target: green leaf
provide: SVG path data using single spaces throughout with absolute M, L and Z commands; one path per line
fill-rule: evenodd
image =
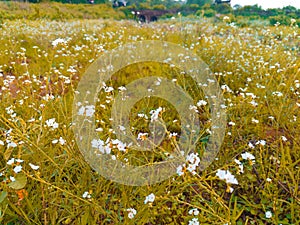
M 7 192 L 6 191 L 2 191 L 0 195 L 0 203 L 2 203 L 5 199 L 7 196 Z
M 27 178 L 26 175 L 22 174 L 17 174 L 15 178 L 15 181 L 12 182 L 8 184 L 8 186 L 14 189 L 20 189 L 24 188 L 27 182 Z

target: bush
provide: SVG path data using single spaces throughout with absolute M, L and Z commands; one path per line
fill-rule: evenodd
M 216 11 L 212 9 L 208 9 L 210 10 L 206 10 L 204 13 L 204 16 L 207 17 L 214 17 L 216 15 Z
M 155 5 L 154 4 L 153 9 L 158 10 L 166 10 L 166 6 L 165 6 L 161 4 L 159 5 Z
M 291 24 L 291 20 L 290 18 L 286 16 L 281 15 L 279 16 L 274 16 L 269 18 L 270 23 L 271 25 L 275 25 L 278 21 L 281 25 L 289 25 Z

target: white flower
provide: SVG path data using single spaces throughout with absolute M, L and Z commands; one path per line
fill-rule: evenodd
M 226 170 L 228 171 L 218 169 L 216 175 L 218 177 L 222 180 L 224 180 L 227 182 L 225 183 L 232 184 L 238 184 L 238 182 L 236 178 L 235 179 L 234 175 L 231 174 L 230 171 Z
M 268 182 L 271 182 L 273 180 L 270 178 L 266 178 L 267 183 Z
M 59 143 L 62 145 L 64 145 L 66 143 L 66 139 L 65 141 L 61 136 L 59 139 Z
M 91 197 L 91 196 L 88 191 L 85 191 L 82 196 L 83 198 L 87 198 L 90 199 Z
M 7 161 L 8 166 L 9 165 L 12 165 L 14 163 L 15 159 L 13 158 L 11 158 L 11 159 Z
M 248 144 L 248 147 L 254 149 L 255 147 L 250 141 Z
M 272 215 L 271 211 L 267 211 L 266 213 L 265 211 L 265 216 L 268 220 L 269 219 L 273 216 Z
M 88 117 L 92 117 L 94 114 L 95 110 L 95 106 L 93 105 L 89 105 L 85 107 L 86 111 L 86 116 Z
M 285 142 L 288 140 L 285 136 L 281 136 L 281 139 Z
M 102 140 L 98 139 L 99 140 L 93 139 L 91 142 L 93 148 L 97 148 L 98 149 L 104 145 L 104 142 Z
M 175 132 L 169 134 L 169 138 L 176 137 L 178 134 Z
M 188 211 L 190 212 L 187 212 L 191 215 L 197 216 L 199 213 L 198 209 L 196 208 L 194 208 Z
M 58 126 L 59 126 L 57 122 L 55 122 L 56 119 L 55 118 L 51 118 L 51 119 L 46 120 L 46 124 L 49 128 L 50 127 L 54 129 L 58 128 Z
M 144 200 L 144 204 L 147 204 L 149 201 L 150 203 L 154 202 L 155 198 L 155 196 L 152 192 L 150 195 L 146 196 L 146 199 Z
M 198 220 L 198 218 L 192 218 L 194 219 L 190 220 L 188 225 L 199 225 L 200 224 Z
M 11 175 L 9 179 L 13 182 L 15 181 L 15 178 L 12 176 Z
M 178 175 L 180 176 L 184 174 L 183 167 L 181 164 L 180 166 L 178 166 L 176 170 Z M 185 165 L 184 164 L 184 166 L 185 166 Z
M 53 41 L 52 40 L 52 45 L 55 47 L 60 44 L 66 44 L 67 42 L 67 41 L 61 38 L 59 38 L 57 39 Z
M 248 152 L 244 152 L 246 153 L 242 153 L 241 155 L 244 160 L 252 160 L 250 161 L 255 160 L 255 156 Z
M 203 100 L 201 100 L 197 102 L 197 106 L 200 106 L 198 107 L 202 106 L 207 105 L 207 101 Z
M 244 173 L 244 169 L 243 165 L 238 159 L 234 159 L 235 163 L 237 163 L 239 167 L 239 173 Z
M 148 135 L 148 133 L 138 133 L 137 141 L 138 140 L 146 140 Z
M 85 107 L 83 106 L 81 106 L 78 112 L 78 115 L 84 115 L 85 109 Z
M 4 145 L 4 143 L 1 139 L 0 141 L 0 145 Z
M 13 168 L 15 169 L 13 169 L 15 173 L 18 173 L 22 171 L 22 166 L 20 165 L 17 166 Z
M 15 142 L 8 140 L 7 141 L 7 147 L 9 148 L 10 147 L 14 147 L 12 148 L 17 147 L 17 144 Z
M 151 116 L 151 122 L 156 121 L 157 121 L 159 116 L 160 112 L 162 112 L 163 108 L 161 107 L 159 107 L 159 108 L 155 110 L 151 110 L 150 112 Z
M 135 214 L 136 216 L 137 211 L 133 208 L 128 208 L 127 210 L 128 214 L 128 218 L 130 219 L 134 218 Z
M 29 166 L 34 170 L 38 170 L 39 168 L 40 167 L 33 164 L 29 163 Z
M 231 126 L 235 126 L 235 123 L 231 121 L 232 122 L 227 123 Z
M 259 144 L 263 146 L 266 145 L 266 141 L 264 140 L 260 140 L 255 143 L 257 146 Z

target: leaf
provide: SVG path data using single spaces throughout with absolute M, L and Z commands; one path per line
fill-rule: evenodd
M 0 195 L 0 203 L 2 203 L 5 199 L 7 196 L 7 192 L 6 191 L 2 191 Z
M 27 182 L 27 178 L 26 175 L 22 174 L 17 174 L 15 178 L 15 181 L 12 182 L 8 184 L 8 186 L 14 189 L 20 189 L 24 188 Z

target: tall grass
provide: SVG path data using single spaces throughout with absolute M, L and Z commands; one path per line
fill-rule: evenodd
M 183 22 L 169 21 L 140 25 L 130 21 L 92 20 L 50 21 L 56 13 L 44 5 L 34 10 L 34 5 L 25 9 L 28 18 L 36 13 L 50 14 L 43 19 L 35 20 L 21 19 L 18 14 L 4 13 L 0 39 L 0 134 L 1 168 L 0 218 L 2 224 L 191 224 L 193 220 L 205 224 L 300 224 L 299 174 L 299 91 L 300 85 L 299 28 L 295 26 L 287 27 L 251 27 L 239 28 L 225 22 L 215 24 L 205 21 Z M 152 39 L 173 42 L 188 48 L 199 56 L 209 65 L 222 89 L 226 104 L 228 125 L 224 142 L 216 160 L 205 170 L 194 175 L 186 170 L 182 176 L 176 175 L 156 185 L 137 187 L 126 186 L 107 180 L 95 172 L 83 158 L 76 144 L 72 130 L 72 101 L 78 82 L 90 64 L 103 53 L 125 43 Z M 115 75 L 111 85 L 117 85 L 127 81 L 126 75 L 147 76 L 153 74 L 163 75 L 168 69 L 153 63 L 145 63 L 126 68 Z M 165 102 L 148 100 L 137 106 L 131 113 L 143 112 L 149 116 L 149 112 Z M 217 177 L 219 169 L 229 172 L 237 179 L 238 184 L 231 184 Z M 109 124 L 110 113 L 97 106 L 99 123 Z M 141 130 L 148 122 L 136 117 L 131 124 Z M 165 121 L 176 119 L 176 114 L 170 107 L 163 116 Z M 144 200 L 153 192 L 155 201 L 145 204 Z M 60 11 L 64 12 L 64 6 L 58 5 Z M 171 129 L 177 130 L 176 125 L 170 124 Z M 111 136 L 109 130 L 101 135 Z M 16 7 L 7 5 L 3 2 L 1 7 Z M 9 20 L 10 16 L 19 20 Z M 186 85 L 183 78 L 181 85 Z M 165 144 L 166 150 L 171 145 Z

